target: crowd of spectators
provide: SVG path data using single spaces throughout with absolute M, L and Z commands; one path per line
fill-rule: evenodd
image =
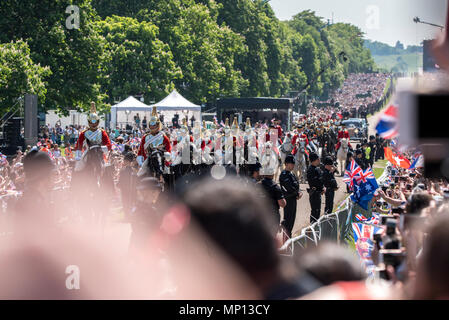
M 350 74 L 346 79 L 341 87 L 333 92 L 327 100 L 323 101 L 316 101 L 312 102 L 313 110 L 316 113 L 325 106 L 327 112 L 337 113 L 341 114 L 344 118 L 366 118 L 368 114 L 374 114 L 381 107 L 383 103 L 391 94 L 393 85 L 393 78 L 392 74 L 386 73 L 361 73 L 357 74 Z M 385 92 L 388 85 L 389 89 Z

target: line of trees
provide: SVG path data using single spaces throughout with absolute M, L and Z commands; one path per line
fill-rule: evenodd
M 372 55 L 398 55 L 410 53 L 417 53 L 415 52 L 422 53 L 423 51 L 423 46 L 410 45 L 405 48 L 403 44 L 399 41 L 397 41 L 394 47 L 384 43 L 376 41 L 365 40 L 364 46 L 371 51 Z
M 220 97 L 239 96 L 269 96 L 278 97 L 300 89 L 325 69 L 309 89 L 309 94 L 319 96 L 328 91 L 339 87 L 347 74 L 357 72 L 374 72 L 376 68 L 369 50 L 364 47 L 363 34 L 357 26 L 340 23 L 328 25 L 312 11 L 300 12 L 288 21 L 279 21 L 268 3 L 263 0 L 79 0 L 75 3 L 67 0 L 3 0 L 0 5 L 0 109 L 3 113 L 17 97 L 30 91 L 39 94 L 39 103 L 44 110 L 55 109 L 65 114 L 71 109 L 87 109 L 91 100 L 105 110 L 116 101 L 131 95 L 143 94 L 146 103 L 162 98 L 174 88 L 196 103 L 210 102 Z M 80 10 L 79 29 L 66 29 L 67 5 L 76 4 Z M 347 61 L 341 59 L 340 52 L 345 52 Z

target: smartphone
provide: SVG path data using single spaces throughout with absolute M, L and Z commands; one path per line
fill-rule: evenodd
M 373 239 L 378 250 L 382 249 L 381 248 L 381 234 L 377 233 L 379 234 L 374 234 L 373 237 Z
M 403 261 L 405 257 L 405 253 L 400 249 L 382 249 L 378 252 L 383 255 L 382 256 L 383 258 L 383 262 L 386 266 L 390 265 L 394 267 L 396 269 Z

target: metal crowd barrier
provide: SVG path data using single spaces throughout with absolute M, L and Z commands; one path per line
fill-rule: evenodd
M 332 241 L 338 243 L 344 238 L 346 230 L 348 230 L 348 225 L 350 225 L 350 212 L 352 208 L 349 196 L 339 207 L 336 212 L 320 217 L 316 222 L 309 226 L 302 229 L 299 236 L 287 240 L 279 250 L 282 255 L 292 256 L 295 254 L 295 250 L 300 250 L 312 246 L 317 246 L 322 241 Z

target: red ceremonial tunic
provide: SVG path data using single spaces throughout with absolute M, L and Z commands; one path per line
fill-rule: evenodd
M 145 145 L 147 137 L 151 137 L 153 135 L 149 134 L 146 134 L 142 139 L 140 144 L 138 152 L 138 156 L 143 156 L 146 161 L 147 155 L 147 153 L 145 149 Z M 169 138 L 164 134 L 163 135 L 163 141 L 165 152 L 171 152 L 171 146 Z
M 83 149 L 84 143 L 87 138 L 86 137 L 86 132 L 91 130 L 89 129 L 85 130 L 83 130 L 79 135 L 75 148 L 75 151 L 82 151 Z M 97 129 L 100 130 L 101 130 L 101 145 L 103 146 L 107 146 L 108 150 L 110 151 L 112 147 L 110 140 L 106 131 L 102 129 Z

